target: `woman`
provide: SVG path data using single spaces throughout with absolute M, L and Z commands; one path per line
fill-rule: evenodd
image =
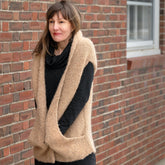
M 78 10 L 69 2 L 62 0 L 63 1 L 57 2 L 48 9 L 46 16 L 47 24 L 42 36 L 33 53 L 34 57 L 33 61 L 32 80 L 36 109 L 36 118 L 34 126 L 30 135 L 29 140 L 34 148 L 35 165 L 48 165 L 52 164 L 57 165 L 94 165 L 96 164 L 94 143 L 92 137 L 91 125 L 92 87 L 93 77 L 96 70 L 97 64 L 95 50 L 93 43 L 88 39 L 83 36 L 80 30 L 80 15 Z

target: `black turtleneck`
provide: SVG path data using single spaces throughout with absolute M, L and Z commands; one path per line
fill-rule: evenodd
M 88 101 L 90 93 L 91 83 L 92 85 L 94 70 L 93 65 L 90 61 L 84 69 L 79 86 L 74 96 L 74 97 L 67 108 L 59 121 L 59 127 L 63 135 L 65 133 L 70 126 L 74 121 L 83 108 L 86 102 Z M 54 50 L 53 48 L 49 48 L 49 50 L 52 55 L 46 54 L 45 61 L 45 74 L 46 92 L 46 96 L 47 108 L 48 110 L 51 103 L 51 102 L 56 91 L 61 78 L 63 74 L 67 64 L 71 46 L 71 41 L 66 47 L 62 53 L 62 54 L 58 56 L 54 55 Z
M 49 49 L 49 51 L 51 54 L 50 56 L 47 52 L 45 59 L 45 74 L 46 92 L 47 103 L 47 107 L 48 109 L 55 93 L 61 78 L 66 67 L 69 55 L 71 45 L 71 41 L 66 47 L 62 53 L 62 54 L 57 56 L 55 55 L 54 54 L 54 50 L 51 46 Z

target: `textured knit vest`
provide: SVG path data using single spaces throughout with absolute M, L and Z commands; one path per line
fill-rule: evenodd
M 96 73 L 97 63 L 95 49 L 93 43 L 87 38 L 83 37 L 81 31 L 79 31 L 75 34 L 69 56 L 68 62 L 59 84 L 48 111 L 47 112 L 46 105 L 45 78 L 45 53 L 41 53 L 41 55 L 34 56 L 33 62 L 32 75 L 32 82 L 34 94 L 37 104 L 37 108 L 35 111 L 35 123 L 30 135 L 29 140 L 32 145 L 34 149 L 34 157 L 38 160 L 42 162 L 47 162 L 54 163 L 56 160 L 62 162 L 70 162 L 83 159 L 88 155 L 93 152 L 95 152 L 95 148 L 92 136 L 91 125 L 91 118 L 92 102 L 93 88 L 91 88 L 89 99 L 82 110 L 77 118 L 64 135 L 60 131 L 58 124 L 58 121 L 67 108 L 69 104 L 73 98 L 76 91 L 79 85 L 82 74 L 85 67 L 89 62 L 92 62 Z

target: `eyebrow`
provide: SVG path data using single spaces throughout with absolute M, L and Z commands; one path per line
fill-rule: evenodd
M 58 18 L 58 20 L 67 20 L 63 18 L 62 18 Z M 53 17 L 48 20 L 54 20 Z

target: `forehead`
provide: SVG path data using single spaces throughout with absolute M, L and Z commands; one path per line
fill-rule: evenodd
M 49 19 L 64 19 L 64 18 L 61 13 L 62 12 L 57 12 L 59 13 L 55 13 L 52 17 L 52 18 Z
M 60 20 L 58 19 L 63 19 L 68 20 L 65 18 L 64 17 L 60 11 L 56 13 L 54 13 L 54 15 L 49 19 Z

